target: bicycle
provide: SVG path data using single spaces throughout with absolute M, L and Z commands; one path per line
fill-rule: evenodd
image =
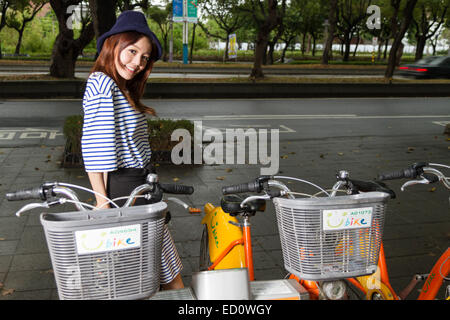
M 450 273 L 450 247 L 438 258 L 431 270 L 428 274 L 416 274 L 407 286 L 398 294 L 394 290 L 391 285 L 389 279 L 383 246 L 381 246 L 380 253 L 380 257 L 376 274 L 357 278 L 352 280 L 352 284 L 365 295 L 365 298 L 369 300 L 375 299 L 380 300 L 405 300 L 419 282 L 425 281 L 417 300 L 434 300 L 444 281 L 450 281 L 448 277 Z M 440 182 L 448 189 L 450 189 L 450 178 L 446 176 L 435 167 L 450 169 L 450 166 L 434 163 L 418 162 L 404 169 L 383 174 L 378 177 L 379 181 L 399 179 L 413 179 L 404 183 L 401 187 L 402 192 L 408 187 L 418 184 L 428 184 Z M 450 284 L 446 289 L 446 300 L 450 300 Z
M 345 298 L 347 294 L 347 284 L 342 279 L 375 273 L 381 243 L 385 204 L 388 198 L 395 197 L 395 193 L 383 184 L 371 181 L 367 182 L 350 179 L 347 172 L 342 171 L 330 194 L 322 188 L 308 181 L 291 177 L 275 176 L 262 176 L 251 182 L 225 187 L 221 190 L 224 195 L 221 201 L 221 206 L 216 207 L 209 202 L 204 206 L 205 215 L 202 220 L 204 227 L 200 250 L 200 270 L 215 270 L 247 267 L 250 281 L 254 281 L 254 269 L 252 253 L 250 217 L 265 210 L 265 202 L 272 199 L 275 205 L 285 267 L 290 273 L 287 277 L 296 281 L 307 290 L 311 299 L 329 299 L 336 300 Z M 343 209 L 358 209 L 363 205 L 371 205 L 378 208 L 369 214 L 378 218 L 373 227 L 346 231 L 341 229 L 321 231 L 321 212 Z M 275 179 L 292 179 L 312 185 L 321 191 L 313 195 L 293 192 L 283 183 Z M 282 224 L 288 211 L 303 210 L 303 217 L 310 222 L 301 221 L 300 225 L 294 226 L 290 223 Z M 364 255 L 371 258 L 371 262 L 356 266 L 351 266 Z M 264 192 L 264 196 L 241 196 L 237 195 L 248 192 L 259 193 Z M 369 235 L 377 239 L 368 246 L 363 239 Z M 341 187 L 345 187 L 346 196 L 335 196 Z M 314 241 L 318 237 L 329 238 L 325 241 Z M 306 196 L 311 199 L 296 198 L 295 195 Z M 328 253 L 319 252 L 324 248 L 331 249 Z M 236 216 L 242 216 L 243 222 L 239 223 Z M 302 242 L 297 239 L 306 235 L 306 240 Z M 323 260 L 321 265 L 317 267 L 317 259 Z M 327 197 L 318 197 L 324 193 Z M 293 230 L 298 226 L 302 230 Z M 359 191 L 367 193 L 358 195 Z M 294 220 L 292 214 L 288 219 Z M 316 209 L 308 212 L 311 207 Z
M 55 182 L 47 182 L 35 188 L 21 190 L 6 194 L 8 201 L 31 200 L 42 200 L 42 203 L 28 203 L 15 213 L 19 218 L 23 212 L 39 208 L 49 208 L 67 203 L 75 205 L 77 211 L 57 213 L 41 213 L 40 221 L 43 226 L 53 268 L 60 300 L 73 299 L 143 299 L 153 296 L 159 289 L 161 255 L 164 227 L 170 217 L 166 202 L 162 201 L 164 193 L 175 194 L 192 194 L 194 190 L 191 186 L 159 183 L 157 174 L 148 174 L 145 184 L 135 188 L 129 196 L 111 200 L 87 188 L 71 184 Z M 112 208 L 101 209 L 79 200 L 74 188 L 93 193 L 105 198 Z M 133 206 L 135 200 L 140 197 L 151 200 L 151 204 Z M 114 201 L 126 199 L 125 204 L 120 208 Z M 170 197 L 166 201 L 173 201 L 179 204 L 181 200 Z

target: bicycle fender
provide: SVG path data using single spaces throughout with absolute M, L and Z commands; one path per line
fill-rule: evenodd
M 204 208 L 205 215 L 200 223 L 207 225 L 209 243 L 208 244 L 211 262 L 214 262 L 229 245 L 235 241 L 243 238 L 242 229 L 230 223 L 230 222 L 239 223 L 237 219 L 224 212 L 220 206 L 216 207 L 209 203 L 207 203 Z M 245 254 L 243 245 L 236 245 L 222 260 L 214 269 L 223 269 L 242 268 L 246 267 L 245 258 Z

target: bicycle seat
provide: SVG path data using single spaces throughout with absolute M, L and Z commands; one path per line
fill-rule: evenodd
M 396 195 L 394 191 L 389 188 L 386 184 L 380 181 L 365 181 L 350 179 L 347 180 L 352 184 L 352 188 L 355 193 L 359 191 L 364 192 L 376 191 L 388 193 L 390 195 L 391 199 L 395 199 Z
M 243 208 L 239 205 L 250 195 L 244 194 L 229 194 L 231 195 L 226 195 L 222 197 L 221 202 L 221 206 L 224 211 L 232 216 L 235 216 L 241 213 L 245 213 L 253 215 L 257 212 L 255 211 L 263 212 L 265 211 L 266 201 L 262 199 L 256 199 L 249 202 L 245 204 Z

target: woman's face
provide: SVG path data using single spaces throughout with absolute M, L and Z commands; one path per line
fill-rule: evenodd
M 141 71 L 145 68 L 150 59 L 150 55 L 152 47 L 151 43 L 147 37 L 142 37 L 136 42 L 124 48 L 116 58 L 115 62 L 115 66 L 117 71 L 122 78 L 126 80 L 130 80 L 134 77 Z

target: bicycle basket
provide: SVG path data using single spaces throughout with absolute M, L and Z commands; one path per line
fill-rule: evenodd
M 284 262 L 286 270 L 302 279 L 315 281 L 324 280 L 331 280 L 373 274 L 376 270 L 383 231 L 386 205 L 389 195 L 381 192 L 369 192 L 363 194 L 332 197 L 297 199 L 275 198 L 274 202 Z
M 44 213 L 39 217 L 44 228 L 60 299 L 139 299 L 149 297 L 158 291 L 160 283 L 161 253 L 164 225 L 164 220 L 167 209 L 167 204 L 163 202 L 133 207 L 90 211 L 81 211 L 61 213 Z

